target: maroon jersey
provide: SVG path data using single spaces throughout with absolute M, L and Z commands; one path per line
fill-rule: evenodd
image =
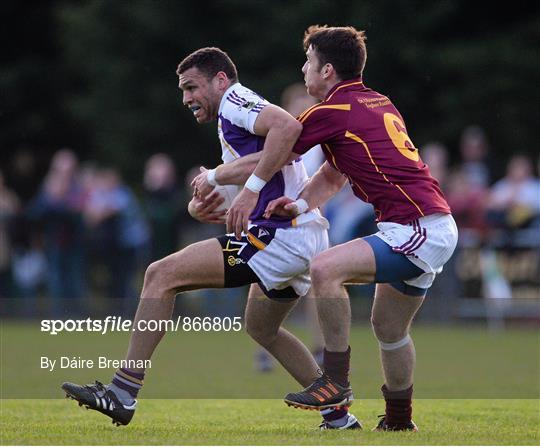
M 427 166 L 420 159 L 418 150 L 409 138 L 402 116 L 387 97 L 366 87 L 359 79 L 340 82 L 331 89 L 324 101 L 306 110 L 297 118 L 303 125 L 303 131 L 293 149 L 294 153 L 303 154 L 317 144 L 321 145 L 327 160 L 332 166 L 347 177 L 356 196 L 374 206 L 377 220 L 406 224 L 420 217 L 436 213 L 450 213 L 450 209 L 440 189 L 438 182 L 430 174 Z

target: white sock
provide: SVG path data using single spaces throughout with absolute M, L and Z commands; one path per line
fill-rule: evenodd
M 344 426 L 348 421 L 350 415 L 348 412 L 345 416 L 339 419 L 326 422 L 328 423 L 332 426 L 336 428 L 338 428 Z
M 348 421 L 350 415 L 351 414 L 347 412 L 343 417 L 333 420 L 325 420 L 327 423 L 336 428 L 338 428 L 345 425 Z M 324 419 L 325 415 L 329 414 L 335 411 L 335 408 L 329 408 L 320 411 L 321 415 Z
M 134 404 L 136 402 L 135 401 L 132 395 L 127 391 L 115 385 L 115 384 L 112 383 L 108 385 L 107 384 L 106 388 L 114 392 L 120 402 L 124 405 L 130 406 Z

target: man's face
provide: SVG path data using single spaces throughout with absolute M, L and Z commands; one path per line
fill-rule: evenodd
M 217 119 L 218 110 L 221 99 L 221 93 L 219 90 L 219 85 L 218 74 L 210 81 L 197 67 L 192 67 L 179 75 L 179 87 L 183 92 L 183 104 L 190 109 L 199 124 L 206 123 Z
M 315 50 L 310 46 L 306 52 L 307 59 L 302 69 L 308 94 L 320 100 L 324 99 L 326 92 L 324 81 L 322 74 L 321 65 L 319 59 Z

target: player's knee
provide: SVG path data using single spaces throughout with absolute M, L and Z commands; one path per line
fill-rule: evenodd
M 407 325 L 400 325 L 394 321 L 390 321 L 379 317 L 372 314 L 371 319 L 371 323 L 374 335 L 379 341 L 387 343 L 393 343 L 402 340 L 407 334 Z
M 144 279 L 144 285 L 148 286 L 159 282 L 160 272 L 160 263 L 161 262 L 158 261 L 151 263 L 147 268 L 145 272 Z
M 327 281 L 328 266 L 325 259 L 321 256 L 317 256 L 312 260 L 310 268 L 310 275 L 313 283 L 315 284 Z
M 171 270 L 169 264 L 170 263 L 166 258 L 154 262 L 149 265 L 145 272 L 143 289 L 149 290 L 156 294 L 158 294 L 157 297 L 161 297 L 168 292 L 173 290 L 177 286 L 173 280 L 173 276 L 170 274 Z
M 341 285 L 346 279 L 342 272 L 338 268 L 336 270 L 335 261 L 322 253 L 315 257 L 312 261 L 310 267 L 310 274 L 312 282 L 315 286 L 329 285 L 330 284 L 334 286 Z

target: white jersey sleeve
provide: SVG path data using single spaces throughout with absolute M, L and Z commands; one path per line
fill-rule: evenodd
M 260 112 L 269 102 L 249 89 L 237 83 L 233 88 L 226 92 L 221 113 L 222 117 L 228 120 L 234 125 L 245 129 L 254 135 L 254 126 Z

